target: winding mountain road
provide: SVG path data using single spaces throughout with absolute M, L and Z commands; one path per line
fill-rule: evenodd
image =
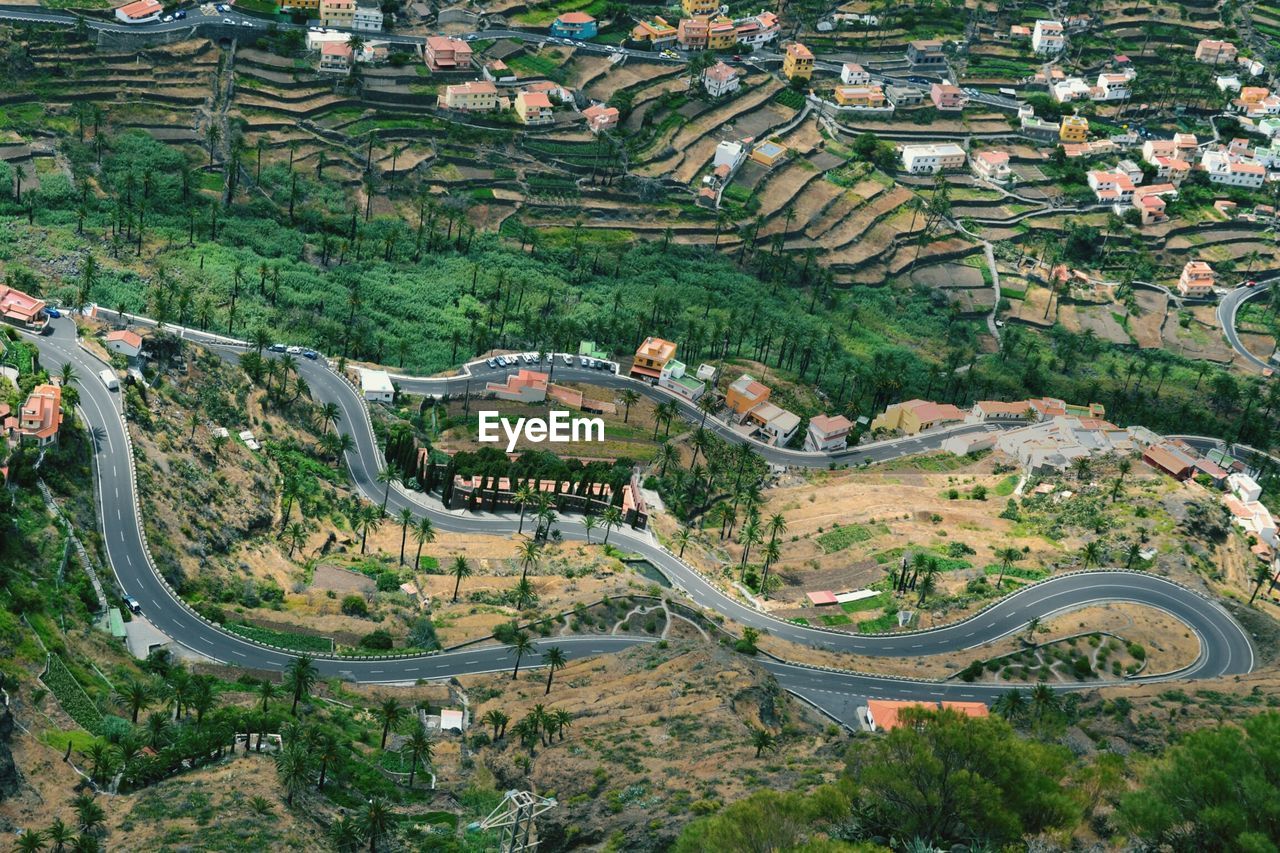
M 814 649 L 871 656 L 911 657 L 962 651 L 1022 630 L 1030 619 L 1112 600 L 1159 607 L 1184 623 L 1200 640 L 1201 654 L 1193 664 L 1178 673 L 1153 678 L 1200 678 L 1247 673 L 1255 664 L 1249 636 L 1219 604 L 1173 582 L 1145 573 L 1095 571 L 1066 575 L 1026 587 L 966 621 L 933 630 L 893 635 L 852 635 L 782 621 L 729 596 L 646 534 L 624 527 L 613 531 L 611 542 L 648 560 L 698 607 Z M 119 394 L 108 390 L 96 376 L 104 364 L 78 344 L 71 319 L 53 321 L 53 334 L 31 338 L 51 372 L 70 361 L 79 375 L 80 413 L 93 436 L 95 477 L 106 555 L 122 590 L 138 599 L 147 619 L 183 647 L 215 660 L 258 670 L 280 670 L 296 655 L 233 635 L 196 614 L 166 584 L 154 567 L 142 532 L 130 443 L 124 424 Z M 841 721 L 853 725 L 853 708 L 866 698 L 993 700 L 1007 686 L 932 681 L 822 669 L 761 657 L 758 662 L 785 687 Z M 400 683 L 503 670 L 515 662 L 505 646 L 475 645 L 443 653 L 374 658 L 319 656 L 315 663 L 322 674 L 360 682 Z M 322 363 L 302 360 L 298 367 L 318 402 L 335 402 L 342 411 L 340 430 L 351 435 L 356 447 L 346 457 L 354 485 L 371 500 L 381 502 L 383 489 L 375 480 L 382 461 L 363 400 L 353 387 Z M 429 516 L 440 530 L 508 536 L 516 531 L 515 519 L 507 515 L 445 510 L 435 499 L 394 487 L 388 499 L 388 512 L 408 508 L 417 516 Z M 569 658 L 587 657 L 654 641 L 650 637 L 618 635 L 551 638 L 537 641 L 537 647 L 559 646 Z M 556 524 L 564 539 L 584 540 L 587 532 L 574 517 L 564 517 Z M 189 333 L 188 337 L 216 345 L 216 336 Z M 523 662 L 537 667 L 537 656 Z

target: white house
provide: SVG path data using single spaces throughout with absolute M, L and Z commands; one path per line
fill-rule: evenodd
M 1032 35 L 1032 48 L 1035 53 L 1043 55 L 1055 55 L 1061 52 L 1065 47 L 1065 36 L 1062 22 L 1051 20 L 1037 20 Z
M 847 445 L 847 437 L 853 426 L 852 422 L 843 416 L 830 416 L 823 414 L 810 418 L 805 438 L 804 449 L 810 452 L 830 452 L 844 450 Z
M 140 354 L 143 344 L 143 339 L 135 332 L 128 330 L 119 330 L 108 333 L 105 337 L 105 345 L 108 350 L 124 355 L 130 359 L 136 359 Z
M 970 161 L 973 172 L 978 177 L 996 183 L 1004 184 L 1012 180 L 1013 176 L 1010 164 L 1010 157 L 1007 152 L 992 150 L 983 150 L 973 155 Z
M 164 8 L 160 0 L 136 0 L 115 9 L 115 17 L 119 22 L 127 24 L 141 24 L 153 22 L 159 20 Z
M 962 147 L 954 143 L 941 143 L 943 144 L 905 145 L 901 147 L 901 159 L 905 170 L 912 174 L 931 173 L 964 167 L 966 160 L 966 155 Z
M 362 392 L 365 400 L 371 402 L 392 402 L 394 395 L 394 388 L 389 373 L 385 371 L 365 369 L 360 369 Z
M 743 162 L 747 154 L 746 147 L 740 142 L 726 140 L 719 143 L 713 157 L 713 169 L 727 164 L 731 173 Z
M 1201 157 L 1201 166 L 1211 182 L 1231 186 L 1239 186 L 1253 188 L 1260 188 L 1266 180 L 1266 168 L 1260 164 L 1234 158 L 1226 151 L 1206 150 Z
M 864 85 L 870 82 L 871 78 L 870 73 L 865 70 L 860 64 L 854 63 L 844 63 L 841 72 L 841 82 L 847 85 Z
M 383 28 L 384 18 L 380 5 L 375 2 L 363 2 L 357 0 L 352 25 L 353 29 L 358 31 L 381 32 Z
M 709 96 L 715 98 L 737 91 L 740 86 L 740 77 L 738 71 L 724 62 L 720 61 L 704 70 L 702 77 L 703 86 Z

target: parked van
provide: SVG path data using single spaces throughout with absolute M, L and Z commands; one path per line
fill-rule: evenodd
M 101 380 L 109 391 L 119 391 L 119 380 L 115 372 L 110 369 L 103 369 L 99 374 Z

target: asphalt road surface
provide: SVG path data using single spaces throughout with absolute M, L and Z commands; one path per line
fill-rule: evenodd
M 1178 677 L 1197 678 L 1246 673 L 1254 666 L 1253 650 L 1245 632 L 1220 605 L 1171 582 L 1143 573 L 1094 572 L 1063 576 L 1024 589 L 969 620 L 929 631 L 881 636 L 844 634 L 780 621 L 726 595 L 644 532 L 623 527 L 612 532 L 611 543 L 646 558 L 700 608 L 814 648 L 876 656 L 911 657 L 962 651 L 1023 629 L 1030 619 L 1105 601 L 1127 601 L 1160 607 L 1188 625 L 1201 641 L 1202 656 Z M 107 557 L 122 590 L 138 599 L 146 618 L 178 643 L 209 658 L 249 668 L 279 671 L 294 655 L 235 636 L 202 619 L 176 597 L 154 569 L 140 531 L 129 444 L 121 413 L 119 392 L 110 392 L 97 376 L 104 365 L 77 344 L 72 320 L 53 321 L 53 334 L 34 338 L 45 366 L 53 372 L 69 360 L 79 373 L 80 411 L 94 438 L 96 482 Z M 761 658 L 759 663 L 775 675 L 780 684 L 841 721 L 852 724 L 851 708 L 865 698 L 990 700 L 1008 688 L 831 671 Z M 361 682 L 396 683 L 496 671 L 512 667 L 514 660 L 506 647 L 480 645 L 432 655 L 356 659 L 320 656 L 315 663 L 323 674 Z M 346 458 L 354 484 L 372 501 L 381 502 L 384 488 L 375 481 L 382 462 L 363 401 L 355 389 L 321 362 L 299 359 L 299 370 L 318 402 L 336 402 L 343 413 L 338 428 L 351 435 L 356 445 Z M 393 514 L 405 507 L 444 530 L 509 536 L 518 528 L 510 515 L 444 510 L 437 500 L 393 487 L 386 508 Z M 620 635 L 543 639 L 536 646 L 559 645 L 570 659 L 607 653 L 654 640 L 648 637 Z M 575 517 L 565 516 L 555 525 L 566 540 L 585 540 L 586 531 Z M 537 656 L 521 665 L 538 666 Z

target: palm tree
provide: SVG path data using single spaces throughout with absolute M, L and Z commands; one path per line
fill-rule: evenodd
M 494 731 L 493 739 L 496 740 L 504 735 L 506 727 L 510 721 L 509 716 L 499 709 L 490 709 L 479 719 L 482 724 L 492 726 Z
M 380 508 L 384 514 L 388 502 L 390 489 L 393 484 L 402 484 L 404 480 L 400 473 L 392 467 L 388 466 L 379 471 L 376 478 L 377 482 L 381 484 L 385 484 L 384 495 Z
M 15 849 L 24 853 L 37 853 L 46 849 L 46 841 L 43 831 L 33 829 L 24 831 L 17 839 Z
M 452 564 L 451 573 L 455 578 L 455 588 L 451 602 L 457 603 L 459 590 L 462 579 L 472 576 L 473 572 L 465 556 L 457 555 Z
M 1125 479 L 1131 469 L 1132 463 L 1130 459 L 1121 459 L 1117 464 L 1117 469 L 1118 475 L 1114 483 L 1111 495 L 1111 502 L 1115 502 L 1122 487 Z
M 1059 706 L 1058 696 L 1048 684 L 1042 681 L 1036 684 L 1030 693 L 1029 708 L 1031 713 L 1036 720 L 1040 720 L 1049 714 L 1057 710 Z
M 261 713 L 265 714 L 267 713 L 270 700 L 276 697 L 278 692 L 276 683 L 269 680 L 264 680 L 258 684 L 258 693 L 261 700 Z
M 392 727 L 398 727 L 405 719 L 409 711 L 394 698 L 387 698 L 375 712 L 375 716 L 382 722 L 383 728 L 380 748 L 385 750 L 388 737 Z
M 531 568 L 536 570 L 540 559 L 540 544 L 535 540 L 525 540 L 520 547 L 519 552 L 522 569 L 521 581 L 525 581 Z
M 564 668 L 567 664 L 567 660 L 562 650 L 558 647 L 550 647 L 543 653 L 543 657 L 548 668 L 548 676 L 544 695 L 548 695 L 552 685 L 552 680 L 555 672 Z
M 384 799 L 380 797 L 375 797 L 368 802 L 359 818 L 359 822 L 362 834 L 368 842 L 370 853 L 376 853 L 378 844 L 390 831 L 396 819 Z
M 585 515 L 581 521 L 585 531 L 587 544 L 590 544 L 591 531 L 597 527 L 599 522 L 594 515 Z
M 518 487 L 515 493 L 515 500 L 520 506 L 518 534 L 522 533 L 523 523 L 527 505 L 533 501 L 535 493 L 527 482 Z
M 55 818 L 52 823 L 47 833 L 49 839 L 53 846 L 55 853 L 61 853 L 65 846 L 70 843 L 74 834 L 72 828 L 68 825 L 60 818 Z
M 745 578 L 745 570 L 749 557 L 750 551 L 753 545 L 758 544 L 763 540 L 762 528 L 758 517 L 753 515 L 744 524 L 739 534 L 739 542 L 744 546 L 740 561 L 741 575 Z
M 320 762 L 319 776 L 317 783 L 317 790 L 323 790 L 327 777 L 327 772 L 331 764 L 341 760 L 343 753 L 342 745 L 332 732 L 322 731 L 314 739 L 312 757 Z
M 1087 543 L 1081 551 L 1082 565 L 1086 570 L 1092 565 L 1097 565 L 1101 558 L 1101 545 L 1095 540 Z
M 149 746 L 154 750 L 159 750 L 166 742 L 170 724 L 166 716 L 160 713 L 150 713 L 146 721 L 147 741 Z
M 1022 718 L 1027 712 L 1027 700 L 1024 694 L 1020 689 L 1014 688 L 1001 695 L 992 706 L 992 710 L 1007 721 L 1012 722 Z
M 93 834 L 105 822 L 105 813 L 101 806 L 97 803 L 92 793 L 82 793 L 73 798 L 72 805 L 76 815 L 77 825 L 80 833 Z
M 286 675 L 285 682 L 292 691 L 292 699 L 291 714 L 296 717 L 298 703 L 304 696 L 308 696 L 310 690 L 319 678 L 319 673 L 314 663 L 314 659 L 308 655 L 302 654 L 290 661 L 285 670 Z
M 275 761 L 279 778 L 286 791 L 286 804 L 291 808 L 295 794 L 303 790 L 309 782 L 311 769 L 309 757 L 300 744 L 292 741 L 281 751 L 275 755 Z
M 759 591 L 767 600 L 768 597 L 768 583 L 770 567 L 780 558 L 780 545 L 776 539 L 770 539 L 764 546 L 762 553 L 763 557 L 762 575 L 760 580 Z
M 1131 569 L 1133 564 L 1141 555 L 1141 545 L 1136 542 L 1130 544 L 1126 552 L 1126 569 Z
M 332 402 L 328 402 L 320 405 L 317 411 L 317 417 L 322 423 L 324 434 L 327 434 L 331 423 L 335 428 L 340 418 L 341 410 L 338 404 Z
M 70 361 L 63 363 L 59 374 L 62 386 L 70 386 L 74 384 L 78 381 L 78 374 L 73 364 Z
M 429 769 L 434 756 L 434 743 L 421 725 L 415 725 L 405 746 L 410 755 L 411 763 L 408 786 L 412 789 L 416 773 L 420 764 Z
M 399 514 L 399 521 L 402 526 L 402 540 L 400 550 L 399 565 L 404 565 L 404 553 L 410 524 L 414 521 L 414 516 L 412 510 L 406 507 L 401 510 Z
M 619 507 L 611 505 L 605 509 L 602 515 L 602 519 L 606 530 L 604 544 L 608 545 L 609 536 L 612 529 L 620 527 L 623 522 L 622 512 Z
M 371 505 L 365 505 L 360 507 L 354 520 L 357 528 L 361 533 L 361 555 L 365 553 L 368 533 L 381 525 L 384 515 L 382 510 Z
M 657 456 L 658 460 L 660 464 L 659 477 L 664 477 L 668 466 L 673 463 L 676 463 L 679 457 L 679 452 L 677 448 L 668 441 L 659 446 Z
M 360 830 L 355 819 L 349 816 L 340 816 L 334 820 L 330 826 L 328 834 L 336 849 L 341 853 L 353 853 L 362 848 L 362 842 Z
M 620 395 L 620 399 L 624 405 L 624 424 L 628 422 L 630 407 L 640 400 L 640 395 L 634 389 L 626 389 Z
M 136 726 L 138 721 L 139 712 L 148 705 L 152 697 L 152 689 L 150 685 L 140 679 L 130 678 L 119 691 L 119 697 L 125 706 L 130 710 L 132 723 Z
M 516 659 L 511 680 L 517 679 L 520 664 L 523 656 L 528 653 L 535 653 L 533 644 L 528 633 L 524 631 L 517 631 L 514 635 L 507 643 L 510 647 L 510 652 L 516 655 Z
M 1026 639 L 1028 643 L 1034 644 L 1034 640 L 1035 636 L 1040 629 L 1041 621 L 1039 617 L 1033 617 L 1027 624 L 1027 630 Z
M 678 558 L 682 559 L 686 548 L 691 538 L 691 532 L 689 526 L 682 526 L 674 538 L 675 543 L 679 545 Z
M 557 735 L 559 740 L 563 741 L 564 732 L 572 723 L 573 719 L 573 715 L 569 712 L 563 709 L 557 709 L 550 712 L 549 717 L 550 723 Z
M 286 530 L 284 536 L 289 545 L 288 557 L 291 559 L 294 551 L 304 547 L 307 539 L 307 530 L 305 525 L 301 522 L 295 521 L 290 524 Z
M 936 568 L 932 564 L 926 571 L 919 583 L 918 588 L 919 595 L 917 603 L 917 607 L 922 607 L 927 597 L 935 592 L 937 584 L 936 575 Z
M 777 737 L 765 729 L 759 728 L 753 728 L 751 738 L 751 742 L 756 750 L 755 757 L 758 759 L 765 750 L 772 751 L 777 748 Z
M 1259 593 L 1262 586 L 1272 579 L 1272 571 L 1269 565 L 1264 563 L 1260 563 L 1255 570 L 1251 580 L 1256 584 L 1249 600 L 1250 605 L 1253 603 Z
M 772 515 L 767 524 L 766 528 L 771 540 L 776 540 L 787 531 L 787 524 L 784 516 L 781 513 Z
M 997 582 L 997 590 L 1001 589 L 1004 575 L 1018 561 L 1022 558 L 1022 552 L 1016 548 L 1010 547 L 1007 547 L 996 550 L 995 554 L 996 558 L 1000 561 L 1001 570 Z
M 417 550 L 415 558 L 415 571 L 420 570 L 420 560 L 424 544 L 435 542 L 435 533 L 433 524 L 429 518 L 423 516 L 418 522 L 414 529 L 413 533 L 417 546 Z

